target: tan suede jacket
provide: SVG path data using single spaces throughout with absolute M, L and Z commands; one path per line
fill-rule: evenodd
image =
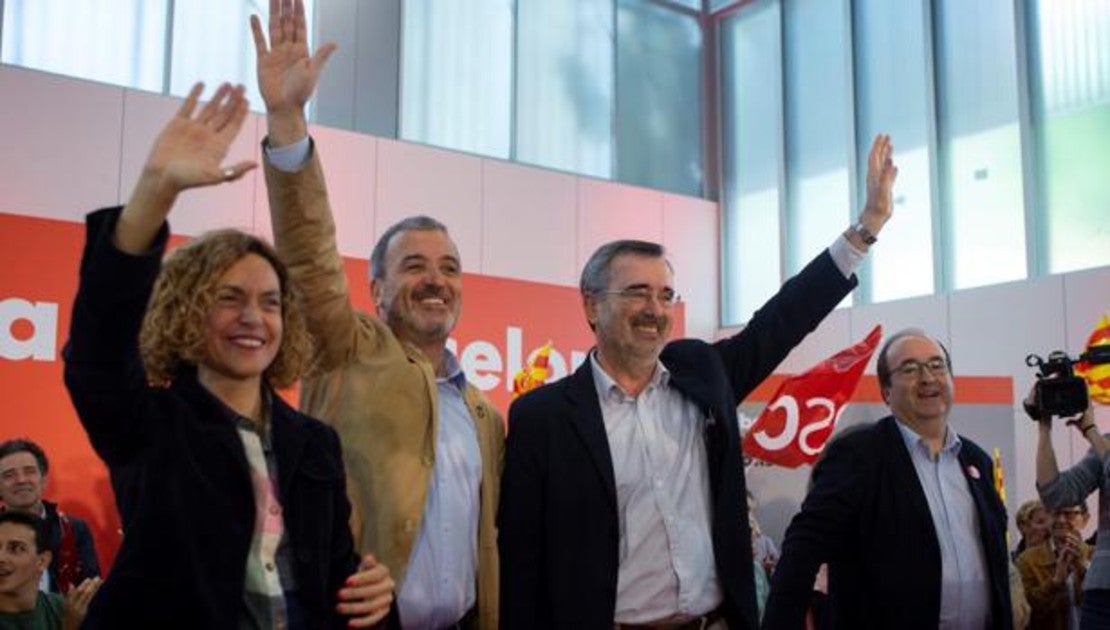
M 308 326 L 316 342 L 317 375 L 302 381 L 301 410 L 333 426 L 341 438 L 352 507 L 352 526 L 356 547 L 363 553 L 372 553 L 387 566 L 398 585 L 402 582 L 421 525 L 432 468 L 438 420 L 437 390 L 433 366 L 415 346 L 401 343 L 381 320 L 352 308 L 342 260 L 338 254 L 335 231 L 320 161 L 314 151 L 300 172 L 284 173 L 266 162 L 265 169 L 275 244 L 304 296 Z M 476 427 L 482 459 L 482 472 L 478 537 L 477 613 L 479 629 L 498 628 L 498 563 L 495 521 L 504 452 L 504 426 L 498 413 L 473 386 L 468 384 L 465 398 Z
M 1055 585 L 1053 579 L 1055 573 L 1056 557 L 1049 540 L 1026 549 L 1018 556 L 1016 564 L 1022 577 L 1025 593 L 1031 609 L 1030 630 L 1066 630 L 1069 626 L 1070 601 L 1067 585 Z M 1071 597 L 1077 607 L 1081 606 L 1083 594 L 1082 575 L 1073 578 Z M 1089 563 L 1092 552 L 1091 548 L 1084 543 L 1080 543 L 1080 552 L 1085 563 Z

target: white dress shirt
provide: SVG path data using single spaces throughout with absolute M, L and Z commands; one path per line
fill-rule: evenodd
M 711 508 L 706 449 L 703 438 L 706 419 L 695 406 L 669 384 L 670 374 L 660 362 L 649 386 L 636 397 L 629 396 L 607 375 L 591 352 L 591 364 L 614 467 L 619 519 L 620 545 L 615 621 L 621 623 L 682 622 L 712 611 L 720 605 L 722 596 L 716 572 L 711 531 Z

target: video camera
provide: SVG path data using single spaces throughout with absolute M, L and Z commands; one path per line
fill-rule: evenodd
M 1110 363 L 1110 346 L 1103 345 L 1090 348 L 1077 359 L 1072 359 L 1062 351 L 1051 352 L 1046 360 L 1035 354 L 1031 354 L 1026 357 L 1026 365 L 1038 368 L 1033 405 L 1026 404 L 1026 411 L 1035 419 L 1053 416 L 1073 416 L 1083 413 L 1089 405 L 1086 380 L 1074 374 L 1073 366 L 1077 363 L 1082 362 L 1093 365 Z

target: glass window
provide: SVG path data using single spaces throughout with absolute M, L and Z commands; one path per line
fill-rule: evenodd
M 665 7 L 632 0 L 619 0 L 617 4 L 617 87 L 616 110 L 617 138 L 617 178 L 625 182 L 697 196 L 702 194 L 701 89 L 701 60 L 702 40 L 699 22 L 696 17 Z
M 869 272 L 865 277 L 863 289 L 876 302 L 932 293 L 934 289 L 932 209 L 928 131 L 930 94 L 928 90 L 925 39 L 926 8 L 922 0 L 856 0 L 854 4 L 853 33 L 855 42 L 854 61 L 856 85 L 857 189 L 861 208 L 866 192 L 867 159 L 874 135 L 887 132 L 892 138 L 899 173 L 894 192 L 894 219 L 882 230 L 882 247 L 873 248 L 868 256 Z
M 784 35 L 787 214 L 785 259 L 787 275 L 793 275 L 831 243 L 855 216 L 856 212 L 852 205 L 849 167 L 853 159 L 850 62 L 851 56 L 848 37 L 849 9 L 846 0 L 798 0 L 783 4 Z
M 942 198 L 941 208 L 945 230 L 947 287 L 959 289 L 1026 278 L 1025 222 L 1018 106 L 1014 3 L 1010 0 L 981 0 L 971 3 L 961 0 L 937 0 L 935 5 L 937 114 Z
M 257 85 L 256 55 L 248 20 L 252 14 L 258 14 L 266 30 L 269 16 L 269 3 L 261 0 L 239 0 L 233 3 L 226 0 L 189 0 L 174 3 L 173 44 L 169 93 L 179 96 L 185 96 L 196 81 L 206 82 L 206 95 L 223 81 L 243 84 L 252 109 L 258 111 L 265 110 Z M 304 0 L 306 14 L 307 30 L 310 35 L 310 51 L 312 44 L 314 0 Z
M 781 282 L 780 255 L 780 205 L 779 184 L 782 172 L 781 21 L 779 4 L 768 0 L 761 0 L 724 20 L 721 26 L 722 111 L 724 159 L 723 168 L 724 245 L 722 317 L 724 325 L 735 325 L 747 320 L 756 309 L 778 290 Z
M 409 0 L 403 6 L 400 132 L 402 139 L 426 143 L 491 156 L 507 158 L 510 153 L 511 101 L 513 29 L 513 0 Z
M 68 0 L 4 0 L 3 5 L 3 48 L 0 58 L 2 62 L 40 70 L 150 91 L 162 92 L 165 52 L 166 18 L 166 0 L 85 0 L 79 3 Z
M 518 0 L 516 135 L 516 158 L 524 162 L 602 177 L 610 176 L 612 169 L 612 131 L 614 64 L 614 12 L 611 0 L 581 0 L 553 2 L 546 0 Z
M 1102 0 L 1035 0 L 1032 4 L 1036 24 L 1032 73 L 1036 73 L 1034 101 L 1035 124 L 1041 152 L 1043 224 L 1042 246 L 1047 252 L 1047 267 L 1050 272 L 1062 272 L 1110 263 L 1110 175 L 1110 151 L 1106 148 L 1110 134 L 1110 4 Z

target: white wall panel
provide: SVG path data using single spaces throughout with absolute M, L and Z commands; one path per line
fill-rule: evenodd
M 378 144 L 376 197 L 375 201 L 374 240 L 391 225 L 408 216 L 422 214 L 432 216 L 446 225 L 460 252 L 464 271 L 470 273 L 481 273 L 482 232 L 481 209 L 481 159 L 470 155 L 379 138 Z
M 116 204 L 119 200 L 121 116 L 123 89 L 5 65 L 0 65 L 0 93 L 4 101 L 0 124 L 0 134 L 5 148 L 0 153 L 0 211 L 47 218 L 79 220 L 92 208 Z
M 687 336 L 712 339 L 718 327 L 719 247 L 719 217 L 717 204 L 709 201 L 670 194 L 663 194 L 662 242 L 668 252 L 668 256 L 675 270 L 677 288 L 683 297 L 685 305 Z
M 484 160 L 482 172 L 483 192 L 483 240 L 481 266 L 484 274 L 563 285 L 576 286 L 579 272 L 575 258 L 576 184 L 577 178 L 571 175 L 495 160 Z
M 610 241 L 620 239 L 640 239 L 659 243 L 663 242 L 663 193 L 617 183 L 584 178 L 579 178 L 578 183 L 577 259 L 576 268 L 580 270 L 593 252 L 600 246 Z
M 998 434 L 1013 433 L 1013 461 L 1003 461 L 1008 473 L 1007 479 L 1017 498 L 1008 506 L 1013 510 L 1025 499 L 1035 497 L 1035 470 L 1033 466 L 1037 436 L 1037 427 L 1026 415 L 1019 402 L 1034 379 L 1034 371 L 1025 365 L 1025 358 L 1030 352 L 1044 356 L 1063 342 L 1063 329 L 1059 325 L 1063 315 L 1063 285 L 1060 276 L 954 292 L 949 298 L 951 344 L 954 372 L 958 375 L 1004 376 L 1013 378 L 1014 398 L 1011 426 L 997 426 Z M 1053 434 L 1060 462 L 1065 465 L 1072 459 L 1072 448 L 1068 434 L 1058 426 Z M 989 444 L 979 441 L 987 449 Z
M 951 349 L 956 372 L 960 374 L 1013 375 L 1017 386 L 1030 383 L 1032 371 L 1024 364 L 1026 354 L 1035 353 L 1044 356 L 1051 350 L 1062 347 L 1064 341 L 1061 323 L 1063 319 L 1063 284 L 1059 275 L 1040 279 L 954 292 L 949 298 L 951 322 Z
M 948 305 L 946 296 L 927 296 L 929 297 L 912 298 L 878 304 L 857 306 L 851 310 L 850 339 L 858 340 L 865 336 L 877 323 L 882 325 L 884 338 L 904 328 L 920 328 L 939 339 L 951 348 L 947 315 Z M 867 374 L 874 374 L 878 351 L 876 351 L 867 368 Z

